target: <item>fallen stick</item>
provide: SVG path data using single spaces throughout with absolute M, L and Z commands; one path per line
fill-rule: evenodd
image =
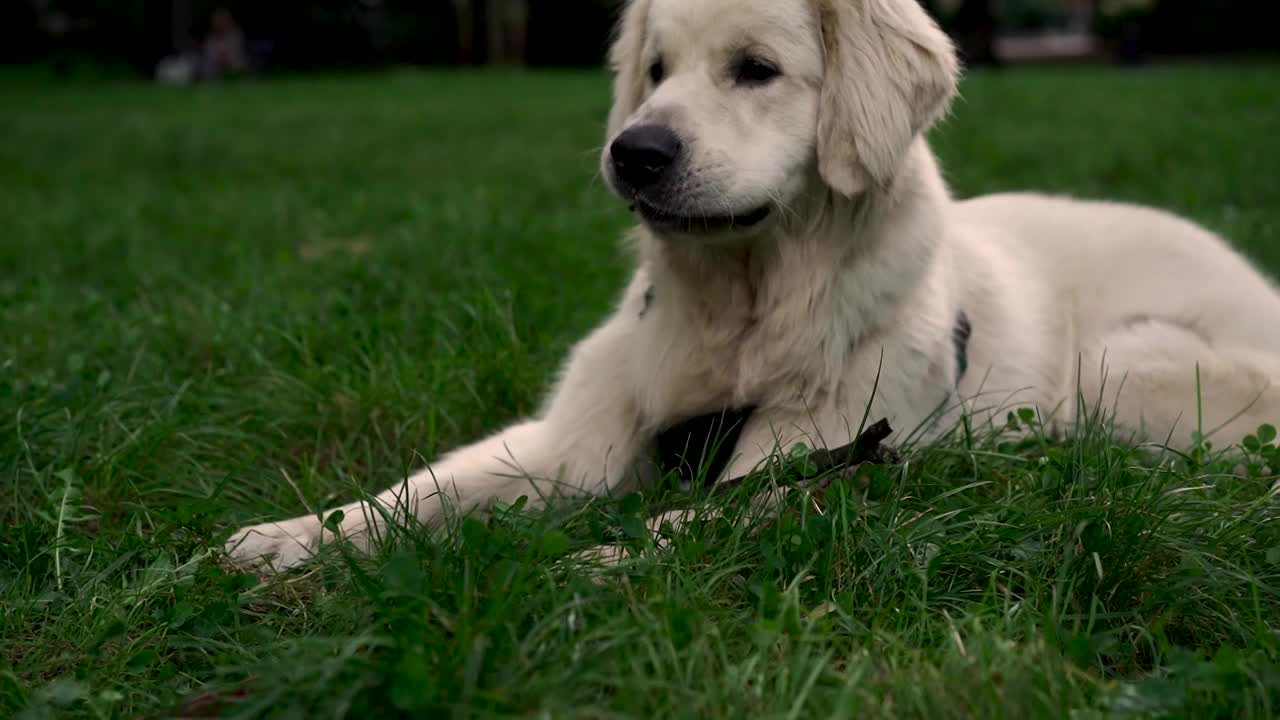
M 821 479 L 833 471 L 854 468 L 864 464 L 884 464 L 894 462 L 898 455 L 882 443 L 893 433 L 892 427 L 885 418 L 867 427 L 852 443 L 833 449 L 819 449 L 810 452 L 805 464 L 795 476 L 783 485 L 788 487 L 804 485 L 810 481 Z M 727 479 L 714 485 L 708 495 L 715 497 L 731 492 L 741 487 L 749 479 L 750 475 Z M 651 511 L 650 516 L 655 517 L 679 507 L 665 506 Z

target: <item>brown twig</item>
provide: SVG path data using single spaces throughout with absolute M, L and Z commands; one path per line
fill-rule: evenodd
M 833 449 L 819 449 L 811 452 L 804 467 L 787 485 L 794 486 L 822 478 L 833 471 L 843 469 L 851 469 L 866 463 L 883 464 L 894 462 L 897 457 L 895 452 L 882 444 L 894 432 L 888 421 L 883 419 L 868 427 L 850 444 Z M 731 492 L 742 486 L 750 476 L 743 476 L 725 480 L 712 487 L 709 494 L 713 497 Z M 656 508 L 650 515 L 654 517 L 677 507 Z

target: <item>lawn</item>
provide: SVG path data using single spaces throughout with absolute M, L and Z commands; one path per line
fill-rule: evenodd
M 437 537 L 403 536 L 371 560 L 330 552 L 315 567 L 267 583 L 224 569 L 214 548 L 242 522 L 284 517 L 387 486 L 423 460 L 532 410 L 570 343 L 607 314 L 628 270 L 618 239 L 629 219 L 596 176 L 608 80 L 600 74 L 400 74 L 322 76 L 181 91 L 117 82 L 50 84 L 27 72 L 0 77 L 0 717 L 166 717 L 206 693 L 229 701 L 204 710 L 247 716 L 582 717 L 1270 717 L 1280 709 L 1280 503 L 1274 492 L 1280 453 L 1265 430 L 1241 463 L 1203 446 L 1187 456 L 1138 454 L 1089 427 L 1066 443 L 975 438 L 917 451 L 827 493 L 824 514 L 794 512 L 748 531 L 722 522 L 696 523 L 604 583 L 567 555 L 616 530 L 625 536 L 654 494 L 534 514 L 513 509 Z M 1143 201 L 1188 214 L 1228 236 L 1267 269 L 1280 272 L 1280 87 L 1275 66 L 1022 70 L 973 76 L 935 143 L 958 195 L 1022 187 Z

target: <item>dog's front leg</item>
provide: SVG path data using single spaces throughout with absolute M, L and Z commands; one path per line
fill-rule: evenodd
M 385 516 L 414 517 L 425 524 L 438 519 L 446 507 L 464 513 L 498 501 L 514 501 L 526 495 L 534 506 L 559 493 L 599 494 L 633 476 L 637 457 L 652 440 L 642 433 L 628 366 L 635 356 L 631 349 L 634 315 L 621 312 L 576 346 L 544 412 L 476 443 L 450 453 L 368 502 L 354 502 L 323 515 L 304 515 L 286 521 L 257 525 L 239 530 L 226 542 L 229 555 L 239 562 L 268 565 L 275 572 L 307 561 L 321 544 L 334 538 L 331 526 L 361 549 L 367 549 L 385 526 Z M 343 513 L 340 520 L 331 519 L 336 511 Z

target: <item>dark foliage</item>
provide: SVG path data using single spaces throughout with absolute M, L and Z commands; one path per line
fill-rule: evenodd
M 41 59 L 64 63 L 74 60 L 123 64 L 149 74 L 159 59 L 176 51 L 196 48 L 207 29 L 209 13 L 217 6 L 229 6 L 247 33 L 253 58 L 260 67 L 293 69 L 376 66 L 404 63 L 424 65 L 475 64 L 486 58 L 486 1 L 472 0 L 474 11 L 468 38 L 461 38 L 455 1 L 380 0 L 282 0 L 265 4 L 246 0 L 54 0 L 37 6 L 36 0 L 17 0 L 0 4 L 0 62 L 27 62 Z M 1139 31 L 1146 50 L 1165 53 L 1193 53 L 1268 49 L 1278 12 L 1272 0 L 1225 0 L 1208 4 L 1199 0 L 1161 0 L 1154 10 L 1132 17 L 1099 20 L 1098 30 L 1111 41 Z M 526 61 L 533 66 L 597 66 L 602 61 L 620 0 L 529 0 Z M 963 2 L 961 12 L 941 18 L 974 62 L 989 56 L 991 34 L 997 26 L 1028 24 L 1015 6 L 1005 8 L 1004 16 L 994 12 L 992 2 Z M 932 11 L 938 3 L 924 0 Z

